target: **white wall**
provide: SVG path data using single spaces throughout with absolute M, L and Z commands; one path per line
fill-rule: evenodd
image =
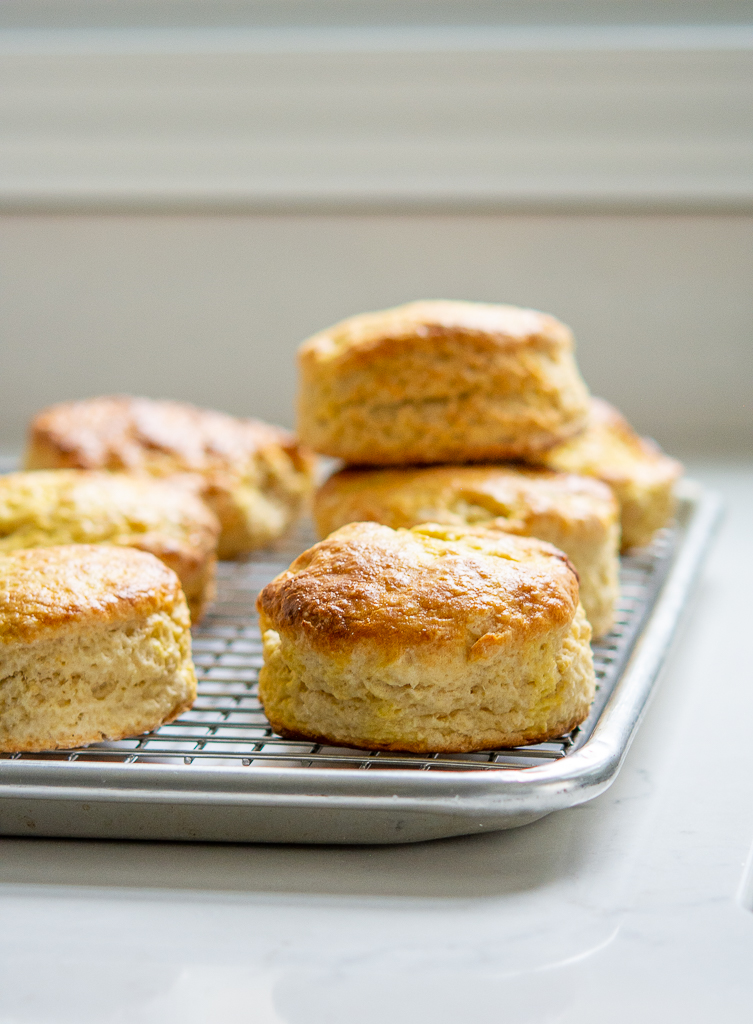
M 599 209 L 728 211 L 753 208 L 753 25 L 558 25 L 310 27 L 60 31 L 0 31 L 0 208 L 18 210 L 255 212 L 358 209 L 380 210 Z
M 436 0 L 174 0 L 122 0 L 7 0 L 0 18 L 0 448 L 20 445 L 26 420 L 38 407 L 57 400 L 111 391 L 171 396 L 291 423 L 295 345 L 309 333 L 351 313 L 420 297 L 443 296 L 529 304 L 553 312 L 574 326 L 584 373 L 594 390 L 618 402 L 640 427 L 678 451 L 740 450 L 751 443 L 753 379 L 753 34 L 749 3 L 633 0 L 469 0 L 462 5 Z
M 0 448 L 20 445 L 26 419 L 38 408 L 53 401 L 115 391 L 174 397 L 286 423 L 292 422 L 295 345 L 311 332 L 352 313 L 421 297 L 443 296 L 529 304 L 559 315 L 576 330 L 582 369 L 593 390 L 618 402 L 640 427 L 678 451 L 742 450 L 751 443 L 753 372 L 752 216 L 688 215 L 417 215 L 7 216 L 0 218 L 1 359 Z

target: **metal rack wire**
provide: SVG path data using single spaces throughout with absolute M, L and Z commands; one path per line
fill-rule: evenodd
M 567 756 L 587 741 L 623 669 L 672 559 L 674 530 L 661 531 L 651 547 L 621 559 L 621 591 L 615 629 L 593 646 L 598 692 L 587 721 L 563 738 L 536 745 L 466 754 L 418 755 L 357 750 L 282 739 L 273 733 L 257 698 L 257 673 L 263 661 L 255 607 L 256 593 L 315 539 L 304 526 L 282 546 L 259 553 L 244 562 L 219 564 L 218 597 L 201 626 L 194 631 L 193 648 L 198 680 L 198 697 L 193 709 L 171 724 L 132 740 L 102 743 L 75 750 L 30 754 L 0 755 L 5 760 L 171 764 L 190 770 L 200 765 L 256 768 L 273 765 L 301 771 L 311 767 L 362 769 L 397 768 L 415 771 L 449 770 L 485 771 L 536 766 Z

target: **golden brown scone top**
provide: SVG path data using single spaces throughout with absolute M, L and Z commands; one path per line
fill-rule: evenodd
M 153 555 L 132 548 L 103 545 L 67 545 L 54 547 L 28 549 L 0 555 L 0 643 L 31 642 L 64 629 L 72 623 L 98 625 L 115 624 L 142 617 L 161 610 L 170 610 L 177 604 L 185 604 L 178 576 Z M 188 627 L 187 609 L 184 616 Z
M 28 469 L 64 467 L 90 469 L 143 471 L 155 475 L 237 470 L 248 462 L 249 457 L 270 447 L 281 447 L 293 458 L 304 463 L 311 458 L 298 444 L 295 436 L 281 428 L 248 418 L 237 418 L 221 412 L 196 407 L 186 403 L 127 396 L 106 396 L 55 405 L 40 412 L 31 422 L 26 463 Z
M 592 398 L 587 426 L 581 433 L 544 453 L 538 461 L 551 469 L 576 473 L 586 473 L 610 484 L 633 483 L 648 486 L 659 483 L 676 481 L 682 474 L 683 468 L 680 462 L 668 456 L 652 440 L 640 436 L 614 406 L 600 398 Z
M 380 646 L 387 664 L 408 647 L 464 643 L 470 657 L 481 656 L 483 647 L 522 638 L 533 638 L 570 625 L 578 606 L 578 581 L 574 570 L 565 556 L 546 542 L 505 534 L 494 534 L 478 528 L 425 524 L 409 530 L 395 530 L 373 523 L 354 523 L 340 529 L 298 557 L 287 570 L 264 588 L 257 603 L 264 624 L 284 633 L 291 630 L 336 659 L 352 657 L 353 647 L 364 641 Z
M 456 525 L 485 524 L 497 519 L 510 532 L 529 532 L 530 526 L 543 518 L 566 527 L 576 523 L 586 526 L 597 519 L 600 524 L 616 520 L 618 507 L 608 486 L 593 478 L 516 466 L 475 464 L 379 469 L 346 468 L 332 475 L 317 492 L 314 502 L 314 515 L 322 536 L 347 522 L 376 521 L 393 528 L 408 527 L 427 521 L 438 521 Z
M 573 348 L 573 338 L 569 328 L 550 315 L 533 310 L 504 305 L 444 300 L 424 300 L 381 311 L 361 314 L 342 321 L 308 339 L 299 349 L 300 361 L 357 360 L 361 357 L 368 358 L 374 349 L 387 349 L 411 339 L 454 338 L 482 339 L 492 345 L 509 348 L 531 345 L 544 348 Z
M 574 359 L 571 330 L 552 317 L 536 311 L 509 306 L 438 300 L 413 303 L 395 309 L 359 315 L 315 335 L 299 347 L 298 433 L 315 451 L 359 465 L 396 465 L 501 461 L 531 456 L 583 429 L 588 409 L 588 393 Z
M 165 481 L 128 474 L 69 469 L 18 472 L 0 476 L 0 553 L 22 548 L 77 543 L 132 543 L 138 539 L 142 548 L 164 555 L 188 547 L 204 552 L 216 547 L 220 524 L 206 504 L 188 490 Z

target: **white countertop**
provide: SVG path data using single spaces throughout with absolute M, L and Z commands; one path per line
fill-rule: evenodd
M 728 512 L 662 682 L 615 785 L 595 801 L 516 830 L 401 847 L 333 848 L 227 846 L 0 839 L 0 1024 L 231 1022 L 305 1024 L 450 1024 L 477 1019 L 515 1024 L 753 1021 L 753 682 L 751 591 L 753 572 L 753 466 L 693 466 L 694 474 L 726 494 Z

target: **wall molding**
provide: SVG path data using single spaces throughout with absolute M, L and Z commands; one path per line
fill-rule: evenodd
M 604 27 L 339 29 L 20 31 L 0 32 L 0 211 L 238 211 L 477 210 L 753 210 L 753 27 L 725 26 L 610 26 Z

